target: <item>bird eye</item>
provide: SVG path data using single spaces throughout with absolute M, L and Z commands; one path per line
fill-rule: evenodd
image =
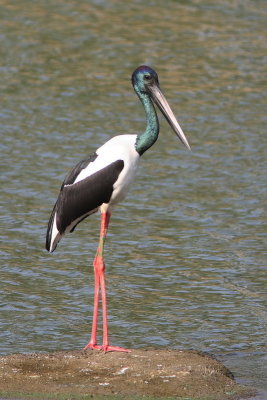
M 147 74 L 143 76 L 145 77 L 144 78 L 147 80 L 148 80 L 152 77 L 148 74 Z

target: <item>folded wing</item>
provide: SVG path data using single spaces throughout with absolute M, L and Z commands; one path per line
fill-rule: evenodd
M 77 179 L 80 173 L 92 162 L 96 159 L 97 154 L 93 154 L 89 159 L 81 161 L 71 172 L 63 182 L 57 201 L 53 209 L 48 225 L 46 240 L 46 249 L 51 252 L 55 249 L 58 242 L 65 233 L 73 231 L 79 222 L 91 214 L 97 211 L 100 206 L 104 203 L 108 203 L 112 195 L 114 189 L 114 185 L 124 167 L 124 160 L 118 160 L 113 162 L 105 167 L 81 180 Z

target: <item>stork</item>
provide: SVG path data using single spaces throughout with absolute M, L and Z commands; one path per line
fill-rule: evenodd
M 111 214 L 115 205 L 124 199 L 135 176 L 140 158 L 157 140 L 159 133 L 159 123 L 154 104 L 159 108 L 173 130 L 184 145 L 190 150 L 189 144 L 181 128 L 160 88 L 157 72 L 149 67 L 141 64 L 132 74 L 132 84 L 135 91 L 142 103 L 146 114 L 146 129 L 141 134 L 126 134 L 113 137 L 87 158 L 79 162 L 66 177 L 61 187 L 58 198 L 54 206 L 48 225 L 46 240 L 46 249 L 50 252 L 54 251 L 58 243 L 65 234 L 73 231 L 79 223 L 90 215 L 100 210 L 101 214 L 100 234 L 98 248 L 93 262 L 94 272 L 94 306 L 91 337 L 89 342 L 83 349 L 100 349 L 104 351 L 130 351 L 121 347 L 111 346 L 109 342 L 107 314 L 106 283 L 105 283 L 104 244 L 109 224 Z M 98 310 L 101 295 L 102 301 L 103 329 L 103 340 L 102 345 L 97 345 Z

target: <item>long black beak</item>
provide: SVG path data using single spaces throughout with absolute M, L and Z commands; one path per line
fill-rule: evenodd
M 155 84 L 148 87 L 149 91 L 154 102 L 158 107 L 162 113 L 173 130 L 184 145 L 190 150 L 191 150 L 190 146 L 180 126 L 165 97 L 157 84 Z

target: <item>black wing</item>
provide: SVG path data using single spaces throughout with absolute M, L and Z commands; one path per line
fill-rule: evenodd
M 92 153 L 88 158 L 81 161 L 72 169 L 63 182 L 61 189 L 65 186 L 63 185 L 68 185 L 73 184 L 80 172 L 88 166 L 91 162 L 95 161 L 98 156 L 96 152 L 94 153 Z
M 99 171 L 76 183 L 73 183 L 80 172 L 83 169 L 93 160 L 83 160 L 72 170 L 63 183 L 58 198 L 51 215 L 48 226 L 46 241 L 46 247 L 49 251 L 50 246 L 53 224 L 55 214 L 56 212 L 56 217 L 57 229 L 62 236 L 68 228 L 72 232 L 78 223 L 94 212 L 104 203 L 109 203 L 113 190 L 113 185 L 117 180 L 124 166 L 124 160 L 118 160 L 105 167 Z

